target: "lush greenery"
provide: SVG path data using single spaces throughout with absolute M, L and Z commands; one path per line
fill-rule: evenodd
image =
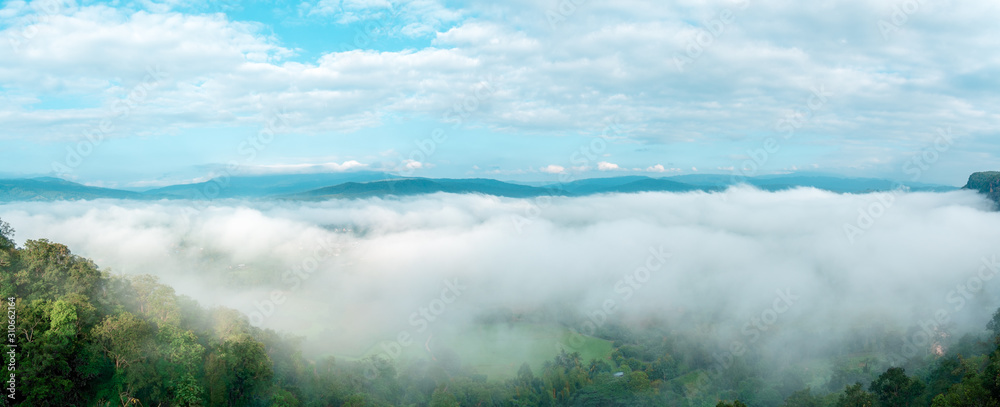
M 821 383 L 805 382 L 798 366 L 774 367 L 752 351 L 731 361 L 725 368 L 714 372 L 715 359 L 704 341 L 678 334 L 656 321 L 631 328 L 612 323 L 603 324 L 595 335 L 614 343 L 609 357 L 589 361 L 571 348 L 538 368 L 524 363 L 513 377 L 498 379 L 487 376 L 452 354 L 442 354 L 432 361 L 414 361 L 401 366 L 374 357 L 359 361 L 311 360 L 300 353 L 298 339 L 250 326 L 245 316 L 225 308 L 207 310 L 149 276 L 127 277 L 102 273 L 92 261 L 73 255 L 66 246 L 44 240 L 30 241 L 17 248 L 12 240 L 13 229 L 0 221 L 0 297 L 16 299 L 17 323 L 17 404 L 36 406 L 583 406 L 914 406 L 1000 406 L 1000 348 L 990 341 L 967 335 L 944 355 L 907 360 L 905 366 L 890 367 L 853 351 L 834 361 Z M 1000 331 L 999 313 L 987 326 L 995 337 Z M 4 397 L 0 405 L 13 404 Z
M 995 201 L 1000 205 L 1000 172 L 979 172 L 971 175 L 965 189 L 973 189 L 985 194 Z

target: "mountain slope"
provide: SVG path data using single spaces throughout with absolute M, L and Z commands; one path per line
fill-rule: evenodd
M 174 185 L 148 191 L 144 194 L 165 195 L 176 198 L 191 199 L 236 198 L 261 197 L 276 195 L 287 195 L 350 182 L 360 183 L 398 178 L 390 174 L 381 172 L 362 171 L 360 172 L 308 174 L 295 174 L 221 177 L 205 182 L 192 184 Z
M 77 200 L 87 200 L 107 198 L 112 199 L 155 199 L 160 197 L 156 195 L 145 195 L 133 192 L 106 188 L 92 187 L 56 178 L 44 177 L 28 179 L 0 179 L 0 202 L 26 201 Z
M 567 183 L 536 186 L 486 179 L 454 179 L 400 178 L 388 173 L 364 171 L 345 173 L 241 176 L 218 179 L 202 183 L 169 186 L 140 193 L 113 189 L 91 187 L 55 178 L 10 179 L 0 180 L 0 202 L 48 200 L 73 200 L 106 198 L 121 199 L 180 199 L 255 198 L 304 199 L 310 200 L 429 194 L 438 192 L 457 193 L 477 193 L 503 197 L 526 198 L 549 195 L 562 196 L 581 196 L 605 193 L 716 191 L 722 190 L 739 180 L 764 190 L 774 191 L 805 186 L 841 193 L 860 193 L 891 190 L 899 184 L 890 180 L 870 178 L 843 178 L 821 174 L 803 173 L 764 176 L 742 179 L 720 174 L 698 174 L 660 178 L 633 176 L 585 179 Z M 981 190 L 1000 203 L 1000 186 L 996 185 L 997 173 L 977 173 L 971 177 L 967 188 Z M 949 186 L 909 183 L 903 183 L 913 191 L 931 191 L 942 192 L 957 189 Z
M 634 181 L 620 185 L 606 187 L 594 192 L 599 193 L 625 193 L 648 192 L 685 192 L 701 190 L 704 191 L 716 189 L 711 187 L 702 187 L 665 179 L 648 178 Z
M 554 194 L 559 195 L 566 194 L 562 191 L 507 183 L 489 179 L 435 179 L 412 178 L 406 179 L 361 183 L 351 182 L 290 195 L 283 197 L 290 199 L 299 199 L 318 200 L 342 198 L 363 198 L 394 195 L 399 196 L 427 194 L 441 192 L 461 194 L 462 193 L 476 193 L 506 197 L 523 198 Z
M 888 191 L 897 188 L 900 183 L 887 179 L 873 178 L 847 178 L 821 173 L 803 172 L 786 174 L 766 175 L 746 178 L 730 175 L 708 174 L 693 174 L 669 177 L 667 179 L 697 186 L 715 189 L 719 189 L 739 183 L 745 183 L 764 190 L 775 191 L 799 187 L 810 187 L 840 193 L 863 193 L 877 191 Z M 901 183 L 912 191 L 925 191 L 944 192 L 958 189 L 954 187 L 910 182 Z
M 972 174 L 964 188 L 976 190 L 986 195 L 995 202 L 997 202 L 1000 206 L 1000 172 L 994 172 L 979 172 Z
M 580 195 L 584 195 L 596 193 L 606 192 L 630 183 L 643 180 L 649 180 L 653 178 L 642 176 L 622 176 L 620 177 L 596 178 L 582 179 L 562 184 L 552 184 L 550 187 L 561 189 L 573 194 Z

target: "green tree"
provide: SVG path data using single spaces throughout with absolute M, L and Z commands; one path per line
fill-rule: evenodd
M 57 300 L 52 306 L 50 313 L 50 327 L 49 331 L 62 336 L 71 337 L 76 335 L 76 323 L 78 319 L 77 311 L 75 306 L 62 300 Z
M 1000 307 L 994 313 L 991 320 L 987 323 L 987 329 L 991 331 L 992 335 L 995 340 L 1000 340 Z
M 874 407 L 874 398 L 871 393 L 865 391 L 861 383 L 857 383 L 853 385 L 849 385 L 845 388 L 844 393 L 840 395 L 837 401 L 836 407 Z
M 10 224 L 0 219 L 0 250 L 11 250 L 15 248 L 15 244 L 13 240 L 15 231 Z
M 932 402 L 932 407 L 993 407 L 1000 406 L 1000 402 L 992 398 L 982 386 L 982 378 L 974 375 L 968 377 L 961 382 L 954 385 L 946 392 L 935 396 Z
M 63 301 L 54 302 L 42 300 L 36 300 L 30 303 L 21 303 L 23 314 L 22 324 L 30 326 L 30 328 L 22 330 L 23 338 L 21 342 L 19 367 L 22 383 L 19 387 L 27 405 L 52 406 L 61 406 L 74 404 L 81 398 L 74 385 L 74 363 L 77 347 L 75 323 L 76 319 L 75 307 Z
M 124 403 L 132 403 L 137 394 L 150 377 L 145 371 L 146 366 L 142 364 L 150 353 L 151 349 L 152 329 L 148 323 L 129 312 L 121 313 L 107 317 L 92 329 L 92 335 L 97 346 L 111 359 L 115 370 L 111 380 L 104 387 L 104 392 L 107 397 L 120 400 Z
M 987 393 L 987 397 L 993 401 L 1000 400 L 1000 345 L 998 345 L 996 350 L 995 350 L 989 355 L 988 362 L 980 375 L 981 379 L 980 381 L 982 389 Z
M 129 312 L 123 312 L 116 315 L 107 317 L 97 326 L 93 329 L 92 334 L 97 342 L 113 362 L 116 369 L 124 369 L 145 357 L 151 335 L 151 329 L 147 323 Z
M 294 394 L 284 389 L 276 388 L 272 391 L 272 395 L 268 405 L 271 407 L 299 407 L 301 404 Z
M 820 398 L 812 394 L 811 393 L 811 389 L 807 387 L 807 388 L 793 393 L 786 398 L 782 407 L 820 407 Z
M 158 282 L 158 278 L 148 275 L 142 275 L 133 278 L 131 282 L 136 307 L 139 313 L 155 323 L 159 326 L 180 324 L 181 312 L 174 289 Z
M 454 395 L 447 391 L 447 388 L 438 388 L 433 393 L 428 407 L 459 407 L 460 405 Z
M 38 299 L 48 299 L 53 300 L 72 293 L 81 294 L 93 299 L 102 276 L 96 266 L 89 260 L 73 255 L 66 246 L 43 240 L 30 240 L 25 243 L 25 247 L 18 255 L 19 266 L 15 270 L 13 282 L 19 289 L 20 296 L 29 300 Z
M 995 407 L 1000 406 L 1000 344 L 995 351 L 986 358 L 982 357 L 966 358 L 961 357 L 942 360 L 938 367 L 933 370 L 930 377 L 931 387 L 933 398 L 932 407 Z M 947 391 L 938 391 L 947 386 Z M 985 358 L 985 367 L 982 366 Z
M 197 379 L 203 375 L 203 364 L 205 349 L 198 341 L 197 335 L 192 331 L 166 325 L 158 333 L 158 340 L 160 351 L 165 360 L 163 364 L 162 375 L 173 396 L 173 403 L 180 406 L 195 406 L 202 403 L 205 391 Z
M 904 369 L 899 367 L 891 367 L 870 384 L 869 389 L 874 395 L 880 406 L 887 407 L 900 407 L 915 406 L 925 387 L 923 383 L 906 375 Z
M 209 383 L 209 394 L 211 403 L 218 405 L 241 406 L 251 406 L 264 404 L 268 395 L 266 394 L 273 376 L 272 363 L 263 344 L 249 335 L 243 334 L 225 340 L 214 352 L 209 355 L 205 365 Z

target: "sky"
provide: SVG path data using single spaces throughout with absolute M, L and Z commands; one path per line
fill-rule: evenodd
M 1000 4 L 994 1 L 905 0 L 783 1 L 739 0 L 617 1 L 573 0 L 447 1 L 443 0 L 169 1 L 40 1 L 5 1 L 0 11 L 0 177 L 57 176 L 91 185 L 137 189 L 202 181 L 219 175 L 374 170 L 430 177 L 476 177 L 538 181 L 622 175 L 666 176 L 699 173 L 756 175 L 806 171 L 962 186 L 971 172 L 997 169 L 1000 91 Z

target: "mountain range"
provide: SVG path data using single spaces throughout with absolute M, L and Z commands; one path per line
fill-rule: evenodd
M 549 195 L 560 196 L 580 196 L 607 193 L 718 191 L 739 183 L 745 183 L 764 190 L 774 191 L 799 187 L 810 187 L 840 193 L 860 193 L 890 190 L 902 185 L 912 191 L 931 191 L 940 192 L 958 189 L 950 186 L 914 183 L 899 183 L 890 180 L 871 178 L 849 178 L 817 173 L 797 173 L 736 179 L 730 175 L 710 174 L 697 174 L 658 178 L 642 176 L 630 176 L 584 179 L 561 183 L 531 184 L 480 178 L 458 179 L 406 178 L 383 172 L 360 171 L 341 173 L 238 176 L 217 178 L 200 183 L 174 185 L 138 192 L 88 186 L 52 177 L 9 179 L 0 179 L 0 202 L 111 199 L 157 200 L 162 199 L 217 199 L 238 198 L 300 200 L 322 200 L 417 195 L 434 193 L 481 194 L 505 197 L 526 198 Z M 1000 203 L 1000 172 L 974 173 L 965 188 L 979 190 Z

